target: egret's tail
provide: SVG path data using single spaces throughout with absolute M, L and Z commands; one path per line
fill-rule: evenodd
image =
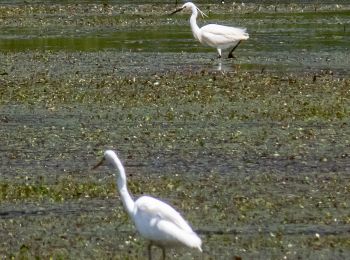
M 241 37 L 242 35 L 242 40 L 246 40 L 249 39 L 249 34 L 247 33 L 247 29 L 246 28 L 242 28 L 242 33 Z
M 202 242 L 198 235 L 196 233 L 192 233 L 187 236 L 189 236 L 187 240 L 187 246 L 189 246 L 189 247 L 198 249 L 201 253 L 202 251 L 202 247 L 201 249 Z

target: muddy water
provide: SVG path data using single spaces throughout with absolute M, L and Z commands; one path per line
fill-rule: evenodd
M 93 172 L 91 168 L 101 157 L 103 150 L 110 148 L 118 150 L 128 173 L 130 191 L 136 196 L 146 193 L 163 198 L 182 212 L 203 239 L 203 254 L 184 249 L 170 251 L 169 256 L 179 259 L 230 259 L 235 256 L 246 258 L 346 258 L 350 254 L 349 175 L 349 80 L 348 11 L 334 7 L 308 6 L 249 6 L 239 11 L 235 6 L 202 8 L 210 14 L 210 21 L 247 27 L 252 38 L 237 49 L 236 60 L 212 60 L 216 51 L 198 45 L 192 38 L 188 24 L 188 14 L 169 18 L 166 14 L 169 6 L 155 7 L 155 14 L 150 6 L 137 7 L 138 15 L 134 15 L 135 7 L 91 5 L 35 5 L 1 9 L 4 23 L 0 43 L 0 103 L 1 176 L 0 193 L 0 254 L 7 257 L 41 258 L 138 259 L 146 257 L 146 243 L 138 236 L 123 210 L 112 176 L 105 167 Z

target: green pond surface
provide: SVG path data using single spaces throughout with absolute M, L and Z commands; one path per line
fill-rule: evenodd
M 116 149 L 126 168 L 129 190 L 136 197 L 146 194 L 161 198 L 179 210 L 203 240 L 203 253 L 185 248 L 167 250 L 168 259 L 338 259 L 350 258 L 350 127 L 350 72 L 350 7 L 343 2 L 280 4 L 233 3 L 211 4 L 201 0 L 200 8 L 210 16 L 198 21 L 201 25 L 209 22 L 246 27 L 251 37 L 235 51 L 236 59 L 216 59 L 216 50 L 202 46 L 194 40 L 189 27 L 188 14 L 168 15 L 175 8 L 174 1 L 163 4 L 147 1 L 143 4 L 112 1 L 107 3 L 84 1 L 76 2 L 1 2 L 0 10 L 0 210 L 0 255 L 5 259 L 143 259 L 147 257 L 147 242 L 138 235 L 122 206 L 112 173 L 105 167 L 92 170 L 106 149 Z M 155 259 L 161 259 L 161 250 L 154 249 Z
M 4 25 L 0 37 L 0 50 L 4 52 L 45 51 L 92 52 L 104 50 L 125 53 L 157 53 L 157 60 L 162 60 L 170 53 L 184 53 L 191 59 L 194 54 L 202 58 L 195 57 L 197 63 L 200 67 L 204 63 L 221 63 L 215 69 L 232 70 L 226 66 L 233 61 L 210 61 L 217 56 L 215 49 L 202 46 L 193 39 L 190 29 L 187 14 L 171 16 L 165 13 L 172 10 L 163 10 L 154 14 L 150 14 L 135 7 L 136 13 L 131 11 L 118 8 L 104 7 L 105 16 L 98 13 L 98 7 L 93 14 L 86 14 L 85 10 L 72 10 L 68 14 L 58 8 L 54 8 L 46 13 L 40 12 L 37 16 L 30 11 L 30 19 L 25 19 Z M 241 12 L 220 14 L 210 10 L 209 20 L 213 23 L 220 23 L 247 28 L 250 35 L 249 41 L 243 43 L 237 51 L 237 63 L 248 69 L 264 70 L 268 69 L 285 71 L 286 70 L 302 72 L 311 70 L 328 69 L 335 70 L 342 74 L 347 74 L 350 66 L 349 48 L 350 34 L 350 11 L 343 8 L 319 12 L 315 12 L 306 7 L 302 10 L 274 12 L 256 12 L 260 9 Z M 148 59 L 146 66 L 152 68 L 155 63 L 153 59 Z M 210 22 L 201 20 L 198 22 L 204 24 Z M 172 67 L 176 65 L 167 65 Z

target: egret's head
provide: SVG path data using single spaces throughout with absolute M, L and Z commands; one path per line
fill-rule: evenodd
M 181 10 L 192 10 L 192 8 L 197 8 L 192 2 L 188 2 L 184 4 L 181 8 Z
M 196 5 L 191 2 L 188 2 L 186 3 L 180 8 L 171 13 L 172 14 L 174 14 L 180 11 L 185 10 L 192 10 L 190 11 L 195 12 L 197 10 L 199 11 L 203 18 L 205 16 L 208 16 L 204 14 Z
M 95 169 L 102 165 L 105 165 L 109 167 L 109 168 L 113 168 L 113 169 L 117 168 L 116 161 L 117 157 L 116 153 L 112 150 L 106 150 L 104 154 L 104 156 L 100 162 L 93 167 L 93 169 Z

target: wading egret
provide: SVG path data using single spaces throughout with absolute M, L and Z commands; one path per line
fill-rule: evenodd
M 191 2 L 187 2 L 180 8 L 176 10 L 170 14 L 174 14 L 180 11 L 185 10 L 191 10 L 192 14 L 190 18 L 190 23 L 192 31 L 194 38 L 200 42 L 201 44 L 216 48 L 220 59 L 221 57 L 221 50 L 226 49 L 233 47 L 229 53 L 228 58 L 233 58 L 233 52 L 238 46 L 242 40 L 247 40 L 249 37 L 249 35 L 244 28 L 238 28 L 226 26 L 215 24 L 209 24 L 199 28 L 196 21 L 198 14 L 198 10 L 202 16 L 206 16 L 203 12 Z
M 143 196 L 134 201 L 128 191 L 127 186 L 125 170 L 121 162 L 114 151 L 110 150 L 106 150 L 103 159 L 92 169 L 95 169 L 105 162 L 113 170 L 119 169 L 119 173 L 117 179 L 117 184 L 122 201 L 125 209 L 134 223 L 139 233 L 150 242 L 148 246 L 148 253 L 149 259 L 152 259 L 151 248 L 154 244 L 162 249 L 163 259 L 165 259 L 165 248 L 169 247 L 186 246 L 191 248 L 195 248 L 202 252 L 201 246 L 202 241 L 177 211 L 167 204 L 160 200 L 149 196 Z

